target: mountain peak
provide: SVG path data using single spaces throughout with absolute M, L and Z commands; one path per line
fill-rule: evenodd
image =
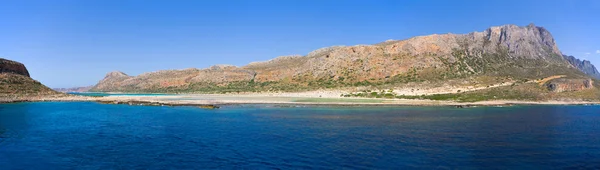
M 107 74 L 105 77 L 107 78 L 112 77 L 129 77 L 128 75 L 120 71 L 113 71 L 108 73 Z
M 549 31 L 542 27 L 536 26 L 533 23 L 523 27 L 510 24 L 509 25 L 495 26 L 489 28 L 483 32 L 474 32 L 475 38 L 482 38 L 492 46 L 487 48 L 493 48 L 493 46 L 500 45 L 508 48 L 510 53 L 520 56 L 526 56 L 529 58 L 545 58 L 544 53 L 549 52 L 561 56 L 562 54 L 558 48 L 552 35 Z
M 229 68 L 237 68 L 237 66 L 228 64 L 216 64 L 218 65 L 214 65 L 209 68 L 210 69 L 217 70 L 221 70 Z

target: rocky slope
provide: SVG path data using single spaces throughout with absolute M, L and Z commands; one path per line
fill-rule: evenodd
M 555 75 L 566 75 L 570 78 L 577 79 L 588 77 L 572 66 L 562 55 L 549 31 L 531 24 L 527 26 L 506 25 L 488 28 L 484 31 L 465 34 L 451 34 L 420 36 L 400 41 L 388 41 L 373 45 L 337 46 L 319 49 L 304 56 L 285 56 L 262 62 L 254 62 L 242 67 L 230 66 L 215 66 L 205 69 L 170 70 L 147 73 L 137 76 L 129 76 L 119 72 L 110 73 L 94 87 L 91 91 L 150 92 L 182 92 L 215 93 L 259 91 L 303 91 L 323 89 L 348 89 L 352 90 L 369 89 L 395 89 L 399 91 L 410 89 L 414 91 L 425 89 L 440 88 L 446 90 L 461 87 L 487 86 L 532 80 Z
M 575 91 L 579 91 L 587 89 L 590 89 L 594 87 L 592 79 L 558 79 L 550 81 L 546 84 L 548 90 L 555 92 Z
M 591 76 L 597 79 L 600 79 L 600 73 L 590 61 L 586 60 L 581 61 L 583 60 L 578 59 L 573 56 L 563 55 L 563 56 L 568 62 L 579 70 L 590 76 Z
M 44 96 L 53 95 L 59 95 L 61 94 L 45 86 L 39 82 L 30 78 L 29 73 L 25 66 L 21 63 L 13 61 L 0 58 L 0 101 L 19 100 L 23 98 L 28 98 Z

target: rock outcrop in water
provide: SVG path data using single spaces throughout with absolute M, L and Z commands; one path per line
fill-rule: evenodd
M 205 69 L 194 69 L 159 71 L 135 76 L 128 76 L 122 73 L 110 73 L 94 87 L 91 91 L 148 92 L 188 92 L 211 93 L 285 91 L 303 91 L 323 89 L 363 87 L 373 89 L 394 89 L 404 87 L 416 89 L 431 88 L 451 88 L 458 85 L 469 86 L 481 86 L 538 79 L 555 75 L 567 75 L 571 78 L 583 78 L 588 77 L 572 66 L 563 56 L 550 32 L 542 27 L 531 24 L 527 26 L 506 25 L 488 28 L 484 31 L 465 34 L 451 34 L 420 36 L 400 41 L 393 40 L 373 45 L 337 46 L 318 49 L 304 56 L 288 56 L 280 57 L 264 62 L 254 62 L 242 67 L 230 66 L 215 66 Z

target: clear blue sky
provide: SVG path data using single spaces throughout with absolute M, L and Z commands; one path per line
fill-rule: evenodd
M 392 0 L 388 1 L 368 0 L 359 1 L 309 0 L 246 1 L 210 0 L 180 0 L 174 1 L 162 0 L 41 0 L 37 1 L 17 0 L 4 0 L 0 5 L 0 56 L 25 63 L 33 78 L 51 87 L 67 87 L 92 85 L 104 77 L 107 72 L 118 70 L 131 75 L 165 69 L 203 68 L 216 64 L 231 64 L 241 66 L 253 61 L 267 60 L 281 55 L 305 54 L 318 48 L 335 45 L 373 44 L 390 39 L 406 39 L 414 36 L 438 33 L 466 33 L 474 31 L 482 31 L 491 26 L 510 24 L 525 25 L 532 23 L 547 28 L 554 36 L 563 53 L 590 60 L 596 65 L 600 65 L 600 35 L 600 0 L 513 0 L 483 1 L 477 0 L 459 1 Z

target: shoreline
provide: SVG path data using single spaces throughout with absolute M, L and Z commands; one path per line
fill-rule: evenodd
M 461 108 L 466 107 L 489 106 L 539 105 L 600 105 L 600 101 L 593 102 L 587 101 L 529 101 L 507 100 L 496 100 L 473 102 L 461 102 L 442 100 L 395 99 L 361 98 L 335 98 L 292 96 L 246 95 L 209 94 L 203 95 L 194 95 L 151 96 L 115 96 L 97 97 L 79 96 L 73 95 L 65 96 L 31 97 L 8 99 L 0 99 L 0 104 L 5 103 L 40 102 L 96 102 L 106 104 L 120 104 L 135 105 L 158 106 L 185 106 L 212 107 L 238 105 L 273 105 L 290 106 L 294 105 L 311 106 L 341 106 L 345 107 L 364 106 L 449 106 Z

